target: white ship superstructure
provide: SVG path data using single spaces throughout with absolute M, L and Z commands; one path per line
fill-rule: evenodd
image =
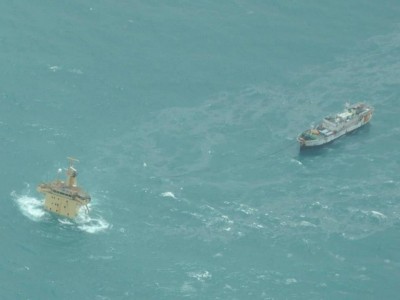
M 315 127 L 307 130 L 300 134 L 297 139 L 301 147 L 308 147 L 319 146 L 330 142 L 349 132 L 350 132 L 366 124 L 371 120 L 374 109 L 370 106 L 363 103 L 357 103 L 352 105 L 348 105 L 344 111 L 335 115 L 328 116 L 323 119 L 322 122 Z

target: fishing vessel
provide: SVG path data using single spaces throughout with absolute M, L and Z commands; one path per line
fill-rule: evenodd
M 371 120 L 374 110 L 374 108 L 364 103 L 358 103 L 351 105 L 346 105 L 345 111 L 325 117 L 318 125 L 301 133 L 297 139 L 301 147 L 313 147 L 326 144 L 340 137 L 345 134 L 354 130 L 366 124 Z
M 38 184 L 37 191 L 45 195 L 44 204 L 45 209 L 49 211 L 65 217 L 72 218 L 76 217 L 81 207 L 84 206 L 88 212 L 87 206 L 91 199 L 90 195 L 77 185 L 77 170 L 73 167 L 74 162 L 78 162 L 78 160 L 70 157 L 68 157 L 69 162 L 69 166 L 66 171 L 67 179 L 65 182 L 57 179 L 54 182 Z

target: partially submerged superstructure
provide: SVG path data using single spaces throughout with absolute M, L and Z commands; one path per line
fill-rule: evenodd
M 335 115 L 325 117 L 322 122 L 315 127 L 307 130 L 300 134 L 297 139 L 301 147 L 310 147 L 322 145 L 330 142 L 349 132 L 354 130 L 364 125 L 370 121 L 374 110 L 373 107 L 363 103 L 357 103 L 353 105 L 348 105 L 344 111 Z
M 79 210 L 84 205 L 88 211 L 87 206 L 91 199 L 90 195 L 77 185 L 77 170 L 73 167 L 74 162 L 79 162 L 75 158 L 68 157 L 70 164 L 66 172 L 67 178 L 66 182 L 57 179 L 53 182 L 40 184 L 37 188 L 38 192 L 45 194 L 44 206 L 46 210 L 70 218 L 74 218 L 78 214 Z

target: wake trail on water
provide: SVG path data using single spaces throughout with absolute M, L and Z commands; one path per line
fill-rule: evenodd
M 100 216 L 93 217 L 84 210 L 86 209 L 81 209 L 78 213 L 77 217 L 72 220 L 67 218 L 57 217 L 59 224 L 63 226 L 69 226 L 73 229 L 77 229 L 84 232 L 92 234 L 103 232 L 112 227 L 105 219 Z M 47 222 L 51 221 L 52 214 L 45 210 L 43 206 L 43 201 L 31 196 L 25 194 L 19 195 L 14 190 L 11 194 L 14 201 L 17 205 L 22 214 L 30 220 L 36 222 Z

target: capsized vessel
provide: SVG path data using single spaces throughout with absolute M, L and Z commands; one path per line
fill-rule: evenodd
M 356 129 L 366 124 L 371 120 L 374 108 L 364 103 L 358 103 L 351 105 L 347 105 L 343 112 L 325 117 L 316 127 L 306 130 L 299 135 L 297 139 L 301 147 L 311 147 L 323 145 L 332 141 L 347 133 Z
M 74 218 L 77 214 L 82 206 L 85 206 L 88 211 L 87 205 L 91 200 L 90 195 L 81 188 L 77 186 L 77 170 L 73 167 L 74 162 L 78 162 L 78 160 L 70 157 L 68 157 L 70 164 L 66 172 L 67 178 L 66 182 L 56 179 L 54 182 L 38 184 L 37 191 L 45 195 L 44 206 L 46 210 L 70 218 Z

